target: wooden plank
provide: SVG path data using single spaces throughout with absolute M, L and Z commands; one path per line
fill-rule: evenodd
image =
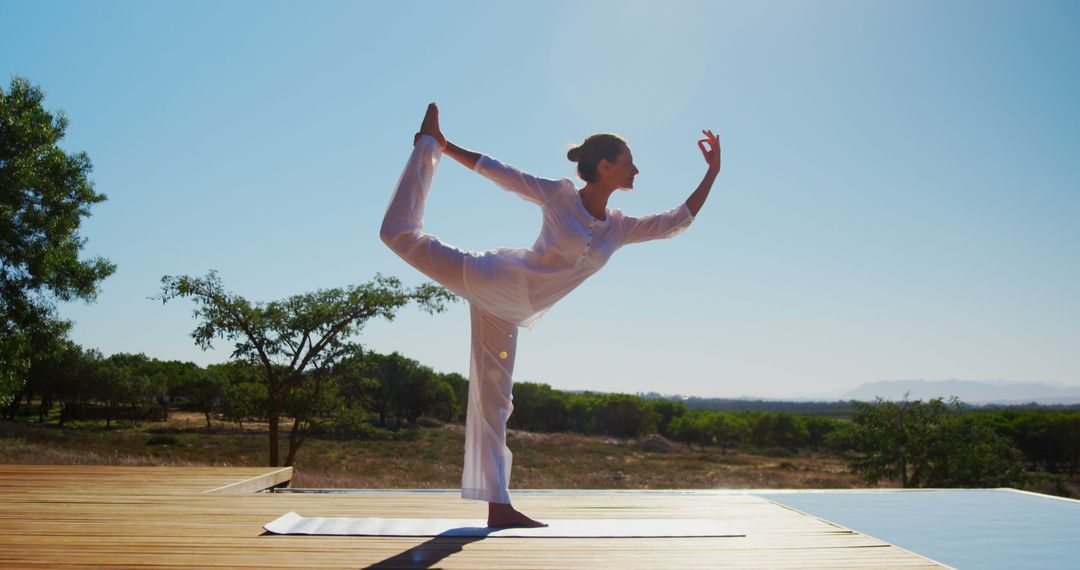
M 279 469 L 263 473 L 238 481 L 204 491 L 204 493 L 211 494 L 244 494 L 256 492 L 286 484 L 292 479 L 293 471 L 293 467 L 284 467 Z

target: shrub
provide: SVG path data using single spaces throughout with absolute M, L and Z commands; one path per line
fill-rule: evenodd
M 154 446 L 161 445 L 179 445 L 179 440 L 176 436 L 169 434 L 154 434 L 146 441 L 146 445 L 150 445 Z

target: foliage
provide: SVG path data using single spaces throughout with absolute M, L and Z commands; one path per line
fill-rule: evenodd
M 657 415 L 638 397 L 626 394 L 609 394 L 600 399 L 598 423 L 601 432 L 616 437 L 636 437 L 656 431 Z
M 261 376 L 259 368 L 246 362 L 233 361 L 221 364 L 207 366 L 207 373 L 219 377 L 222 382 L 221 390 L 222 414 L 226 420 L 235 422 L 243 429 L 243 421 L 256 420 L 263 420 L 267 404 L 267 388 L 261 381 Z
M 651 400 L 647 400 L 646 404 L 656 417 L 656 432 L 666 437 L 671 437 L 669 430 L 670 423 L 673 419 L 686 413 L 688 409 L 684 403 L 665 399 L 655 399 Z
M 115 272 L 115 265 L 102 257 L 80 260 L 78 255 L 86 241 L 79 234 L 82 218 L 90 216 L 90 207 L 107 199 L 95 191 L 88 175 L 92 169 L 90 160 L 84 152 L 69 154 L 59 147 L 69 122 L 62 112 L 55 115 L 43 108 L 44 93 L 23 78 L 14 77 L 6 93 L 0 89 L 0 406 L 5 405 L 19 388 L 36 355 L 55 351 L 57 342 L 63 339 L 70 325 L 56 315 L 55 302 L 78 299 L 92 301 L 96 297 L 98 283 Z
M 568 397 L 565 393 L 553 389 L 547 384 L 527 382 L 515 382 L 513 388 L 513 400 L 514 408 L 507 424 L 508 428 L 539 432 L 557 432 L 568 431 L 570 427 L 567 405 Z
M 240 382 L 226 385 L 223 391 L 223 415 L 227 420 L 237 422 L 238 426 L 243 428 L 243 422 L 251 420 L 263 420 L 266 407 L 267 393 L 266 386 L 259 382 Z
M 423 415 L 436 415 L 452 421 L 463 408 L 459 407 L 457 395 L 463 383 L 467 391 L 467 380 L 459 375 L 449 375 L 437 374 L 429 367 L 423 365 L 396 352 L 388 355 L 369 352 L 360 357 L 346 359 L 335 368 L 334 376 L 338 381 L 345 406 L 350 407 L 362 406 L 378 416 L 378 424 L 385 427 L 392 416 L 396 427 L 400 427 L 404 421 L 414 423 Z
M 96 393 L 103 358 L 96 350 L 85 351 L 80 347 L 69 341 L 61 341 L 57 350 L 40 355 L 32 361 L 26 382 L 13 399 L 9 417 L 14 417 L 14 413 L 22 398 L 38 397 L 38 422 L 44 422 L 55 403 L 76 404 L 91 399 Z M 61 424 L 65 419 L 62 414 Z
M 269 465 L 280 465 L 279 426 L 282 415 L 293 414 L 285 465 L 292 465 L 299 448 L 333 406 L 326 392 L 332 390 L 334 381 L 330 376 L 333 367 L 345 358 L 361 354 L 359 346 L 348 341 L 374 316 L 392 320 L 397 310 L 409 302 L 416 302 L 427 312 L 442 312 L 445 303 L 455 298 L 446 290 L 430 283 L 406 290 L 397 279 L 378 275 L 369 283 L 296 295 L 283 300 L 266 303 L 254 303 L 227 291 L 215 272 L 211 271 L 206 277 L 166 276 L 162 278 L 162 293 L 158 298 L 165 302 L 179 298 L 191 299 L 197 305 L 193 313 L 198 323 L 191 336 L 202 349 L 210 348 L 215 339 L 221 338 L 234 343 L 233 359 L 259 366 L 267 391 L 265 416 L 269 423 Z
M 973 418 L 960 416 L 961 404 L 955 398 L 947 403 L 941 398 L 924 402 L 920 400 L 893 402 L 879 399 L 876 403 L 853 403 L 858 410 L 852 419 L 852 429 L 846 433 L 847 443 L 852 450 L 850 466 L 871 484 L 886 479 L 899 480 L 904 487 L 965 487 L 1004 486 L 1019 481 L 1021 474 L 1019 453 L 1008 440 Z
M 1044 470 L 1049 473 L 1064 473 L 1075 475 L 1080 472 L 1080 412 L 1047 411 L 1041 410 L 1007 410 L 994 413 L 984 412 L 973 414 L 977 419 L 1000 434 L 1009 437 L 1023 453 L 1031 468 Z
M 749 416 L 752 422 L 751 435 L 754 445 L 760 448 L 779 447 L 790 449 L 796 449 L 801 447 L 809 441 L 809 432 L 803 418 L 787 413 L 773 413 L 751 412 Z
M 347 408 L 337 415 L 332 422 L 320 427 L 319 434 L 333 439 L 355 441 L 391 441 L 416 439 L 417 433 L 416 429 L 402 430 L 393 430 L 372 425 L 366 418 L 362 410 Z

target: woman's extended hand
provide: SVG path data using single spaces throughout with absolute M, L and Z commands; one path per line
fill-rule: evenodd
M 698 145 L 706 161 L 709 165 L 710 170 L 719 171 L 721 160 L 719 138 L 713 134 L 711 130 L 702 130 L 703 134 L 707 137 L 698 141 Z M 706 149 L 706 142 L 711 148 Z

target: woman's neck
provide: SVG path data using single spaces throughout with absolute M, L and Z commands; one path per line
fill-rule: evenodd
M 615 188 L 608 188 L 595 183 L 589 182 L 579 192 L 582 203 L 587 211 L 595 218 L 599 220 L 605 220 L 607 204 Z

